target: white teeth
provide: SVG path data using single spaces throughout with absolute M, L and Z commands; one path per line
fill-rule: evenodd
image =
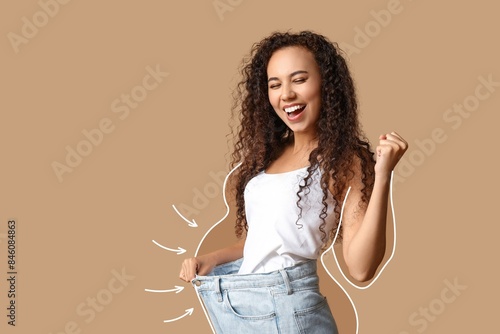
M 304 105 L 297 105 L 287 108 L 285 108 L 285 112 L 290 113 L 294 112 L 295 111 L 304 107 Z

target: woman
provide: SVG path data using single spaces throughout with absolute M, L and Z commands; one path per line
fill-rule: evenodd
M 376 161 L 358 122 L 356 93 L 351 75 L 337 45 L 323 36 L 307 31 L 298 33 L 275 33 L 254 45 L 249 58 L 242 65 L 243 78 L 237 88 L 233 112 L 239 115 L 241 124 L 235 136 L 232 166 L 242 163 L 232 176 L 236 206 L 236 234 L 241 240 L 232 246 L 184 261 L 180 272 L 181 280 L 193 283 L 208 310 L 213 325 L 218 333 L 337 333 L 335 322 L 325 299 L 318 290 L 316 261 L 321 251 L 327 248 L 339 228 L 345 261 L 351 277 L 361 282 L 371 280 L 383 258 L 386 246 L 386 219 L 391 172 L 409 145 L 395 132 L 380 135 Z M 340 210 L 344 202 L 342 223 L 339 227 Z M 349 196 L 345 197 L 350 186 Z

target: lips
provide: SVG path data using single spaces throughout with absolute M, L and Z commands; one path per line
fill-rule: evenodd
M 305 109 L 306 105 L 304 104 L 293 104 L 291 105 L 286 105 L 283 109 L 286 113 L 287 114 L 287 118 L 291 121 L 297 120 L 300 116 L 303 110 Z

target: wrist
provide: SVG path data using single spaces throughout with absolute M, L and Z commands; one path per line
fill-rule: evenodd
M 381 172 L 375 173 L 375 182 L 378 183 L 388 184 L 390 183 L 391 175 L 392 172 L 390 171 L 388 172 Z
M 213 253 L 208 253 L 197 257 L 201 264 L 211 267 L 216 266 L 217 264 L 218 259 L 217 258 L 217 253 L 216 255 L 214 251 Z

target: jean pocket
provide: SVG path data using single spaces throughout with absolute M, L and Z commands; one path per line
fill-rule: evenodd
M 244 290 L 224 290 L 224 296 L 225 304 L 234 315 L 243 320 L 248 320 L 252 321 L 261 320 L 273 320 L 276 316 L 274 308 L 274 303 L 272 299 L 273 298 L 269 290 L 265 289 L 246 289 Z
M 326 298 L 318 292 L 311 292 L 307 298 L 308 303 L 307 307 L 301 309 L 294 312 L 295 320 L 300 334 L 308 334 L 312 333 L 317 334 L 338 334 L 337 328 L 332 314 L 328 304 Z

